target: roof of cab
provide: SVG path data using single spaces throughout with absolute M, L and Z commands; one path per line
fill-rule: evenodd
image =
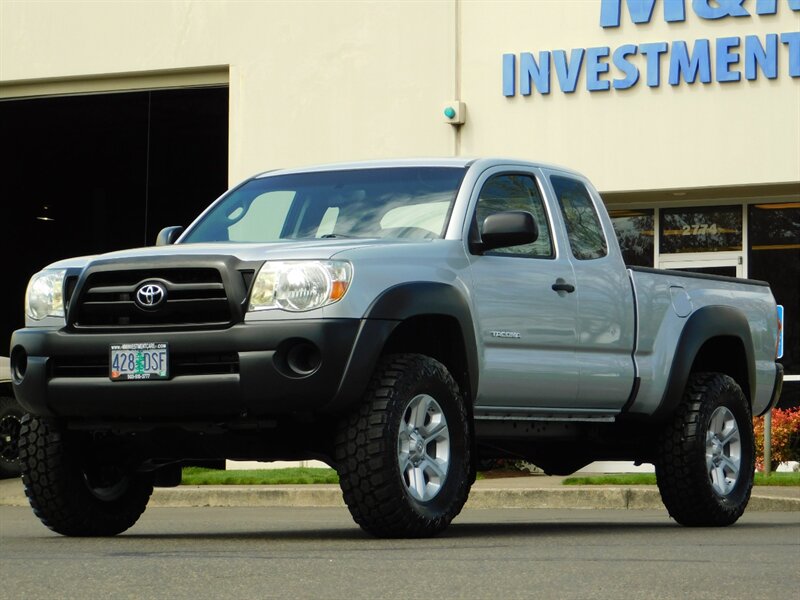
M 413 158 L 376 160 L 335 163 L 265 171 L 254 177 L 260 178 L 278 175 L 325 171 L 409 167 L 443 167 L 466 168 L 476 164 L 485 168 L 502 165 L 526 167 L 548 168 L 575 173 L 571 170 L 560 166 L 543 163 L 510 158 L 494 157 L 479 158 L 471 157 L 466 157 L 440 158 Z

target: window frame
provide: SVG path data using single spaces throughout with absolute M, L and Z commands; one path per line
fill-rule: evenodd
M 532 172 L 517 170 L 500 170 L 488 174 L 476 188 L 475 200 L 471 210 L 471 215 L 468 228 L 469 251 L 471 255 L 476 255 L 506 258 L 513 258 L 543 260 L 555 260 L 558 256 L 558 247 L 553 232 L 552 217 L 544 187 L 539 176 Z M 507 252 L 502 252 L 502 248 L 483 252 L 477 252 L 472 249 L 472 242 L 480 242 L 480 233 L 477 221 L 478 208 L 484 188 L 497 177 L 526 177 L 532 180 L 535 188 L 538 193 L 544 217 L 544 224 L 537 218 L 536 223 L 540 233 L 544 225 L 549 237 L 550 255 L 519 254 Z

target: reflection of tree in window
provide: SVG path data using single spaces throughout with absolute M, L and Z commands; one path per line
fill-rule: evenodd
M 486 253 L 493 255 L 509 255 L 548 258 L 553 256 L 553 252 L 547 220 L 542 200 L 535 182 L 532 177 L 520 175 L 499 175 L 490 179 L 482 188 L 476 209 L 476 218 L 478 230 L 482 230 L 484 221 L 488 216 L 499 212 L 517 210 L 530 212 L 534 216 L 539 232 L 538 240 L 531 244 L 495 249 Z
M 653 209 L 636 210 L 621 210 L 609 211 L 625 264 L 634 266 L 654 267 L 654 213 Z
M 607 246 L 598 217 L 586 188 L 578 181 L 563 177 L 553 176 L 551 180 L 560 204 L 567 228 L 568 236 L 573 256 L 581 260 L 600 258 L 607 255 Z
M 800 202 L 785 202 L 783 203 L 761 203 L 748 206 L 749 248 L 748 259 L 749 269 L 748 276 L 755 279 L 765 280 L 769 283 L 777 303 L 785 307 L 784 332 L 784 356 L 780 361 L 784 366 L 787 375 L 800 375 L 800 369 L 800 278 Z M 784 397 L 789 397 L 784 386 Z
M 782 249 L 800 249 L 800 202 L 789 202 L 785 203 L 763 203 L 749 206 L 750 214 L 749 220 L 750 228 L 750 243 L 754 249 L 770 249 L 780 245 Z
M 742 249 L 742 206 L 708 207 L 665 209 L 661 210 L 660 253 L 704 252 L 713 251 L 737 251 Z

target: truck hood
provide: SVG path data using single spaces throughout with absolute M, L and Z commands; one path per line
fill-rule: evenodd
M 164 257 L 173 258 L 181 256 L 233 256 L 242 261 L 314 259 L 323 260 L 329 259 L 342 252 L 363 248 L 407 245 L 432 244 L 434 240 L 365 239 L 349 239 L 302 240 L 270 243 L 222 243 L 178 244 L 169 246 L 147 247 L 118 251 L 102 254 L 65 259 L 51 264 L 46 268 L 55 269 L 82 269 L 92 262 Z

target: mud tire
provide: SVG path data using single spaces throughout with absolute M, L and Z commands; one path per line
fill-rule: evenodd
M 662 431 L 658 442 L 657 481 L 662 499 L 671 517 L 684 526 L 726 526 L 735 523 L 743 513 L 748 503 L 753 485 L 755 456 L 751 409 L 739 385 L 729 376 L 718 373 L 697 373 L 690 376 L 683 399 L 671 421 Z
M 82 457 L 87 456 L 85 448 L 61 429 L 56 421 L 27 415 L 22 420 L 20 435 L 20 462 L 25 493 L 37 517 L 51 530 L 67 536 L 114 536 L 130 528 L 145 510 L 153 489 L 152 474 L 120 469 L 106 469 L 99 475 L 93 467 L 89 468 Z
M 465 405 L 456 383 L 444 365 L 429 357 L 417 354 L 399 354 L 385 357 L 379 362 L 363 401 L 351 415 L 340 424 L 336 438 L 335 457 L 345 501 L 355 521 L 367 532 L 378 537 L 399 538 L 415 538 L 430 537 L 444 530 L 461 510 L 467 499 L 472 481 L 470 432 Z

